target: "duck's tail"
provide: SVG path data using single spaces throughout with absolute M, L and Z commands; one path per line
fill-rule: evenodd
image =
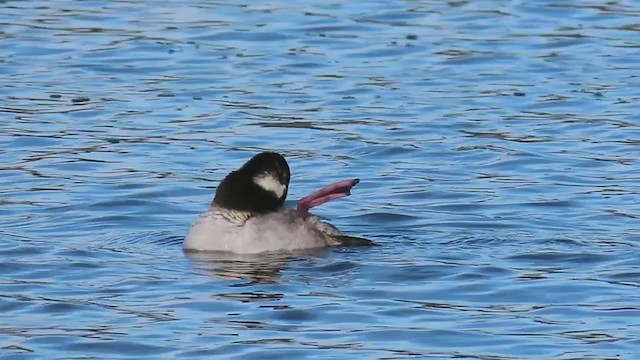
M 329 235 L 329 245 L 338 247 L 355 246 L 378 246 L 370 240 L 358 237 L 351 236 L 345 235 Z

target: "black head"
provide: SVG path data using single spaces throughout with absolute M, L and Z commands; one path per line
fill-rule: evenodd
M 215 206 L 227 209 L 248 212 L 255 214 L 261 214 L 277 210 L 282 207 L 286 198 L 290 179 L 290 169 L 284 157 L 278 153 L 270 152 L 262 152 L 249 160 L 240 168 L 227 175 L 222 181 L 217 189 L 213 202 Z

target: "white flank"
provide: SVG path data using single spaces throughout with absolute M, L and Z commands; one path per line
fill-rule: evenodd
M 287 186 L 279 182 L 272 174 L 268 173 L 263 173 L 258 175 L 253 178 L 253 182 L 255 183 L 264 189 L 272 192 L 276 194 L 278 198 L 281 198 L 286 190 Z
M 188 250 L 207 251 L 219 251 L 232 252 L 238 254 L 250 254 L 271 251 L 286 251 L 326 247 L 332 245 L 329 234 L 323 232 L 325 228 L 331 228 L 331 234 L 340 232 L 329 224 L 324 223 L 318 218 L 312 215 L 305 218 L 294 209 L 287 209 L 249 218 L 243 225 L 232 222 L 218 209 L 213 208 L 203 214 L 194 222 L 184 242 L 184 248 Z

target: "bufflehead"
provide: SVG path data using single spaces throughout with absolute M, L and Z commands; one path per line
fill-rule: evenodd
M 241 254 L 308 249 L 335 246 L 351 246 L 374 245 L 370 240 L 344 235 L 334 226 L 309 213 L 310 209 L 332 200 L 350 195 L 350 189 L 358 183 L 358 179 L 341 181 L 330 185 L 300 200 L 296 209 L 285 208 L 284 203 L 287 196 L 290 178 L 290 169 L 284 157 L 276 152 L 262 152 L 249 160 L 238 169 L 228 174 L 219 185 L 214 198 L 208 210 L 197 218 L 184 241 L 184 250 L 197 251 L 223 251 Z

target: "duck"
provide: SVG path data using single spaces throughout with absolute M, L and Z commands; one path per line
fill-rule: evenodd
M 238 254 L 252 254 L 348 246 L 370 246 L 375 245 L 370 240 L 343 234 L 337 227 L 310 213 L 310 209 L 336 199 L 349 196 L 351 189 L 359 183 L 359 179 L 342 180 L 331 184 L 299 200 L 296 208 L 286 208 L 285 201 L 288 193 L 291 176 L 290 168 L 284 156 L 276 152 L 261 152 L 245 162 L 242 166 L 226 175 L 217 187 L 214 198 L 208 209 L 193 222 L 183 243 L 184 251 L 207 251 L 228 252 Z

